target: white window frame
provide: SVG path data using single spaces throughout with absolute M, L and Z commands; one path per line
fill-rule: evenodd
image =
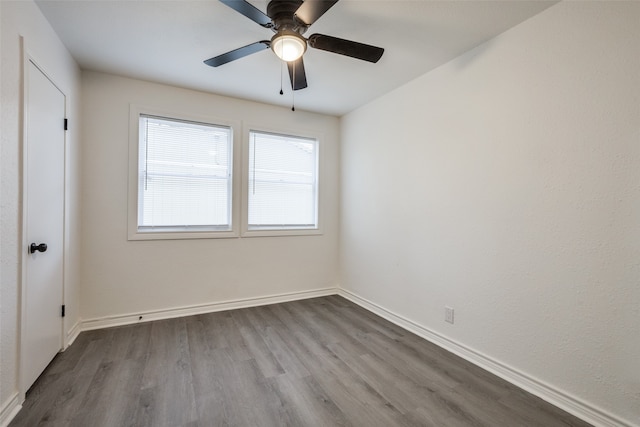
M 322 235 L 323 214 L 322 179 L 324 166 L 322 145 L 323 137 L 322 133 L 302 129 L 280 128 L 259 125 L 245 124 L 243 131 L 243 142 L 242 146 L 243 154 L 242 162 L 243 166 L 242 171 L 242 224 L 241 237 L 248 237 L 302 236 L 309 235 Z M 317 225 L 315 228 L 280 228 L 272 227 L 256 229 L 250 229 L 248 224 L 249 188 L 249 175 L 250 167 L 249 163 L 250 143 L 250 136 L 251 132 L 255 132 L 296 137 L 315 140 L 317 145 L 316 187 Z
M 239 122 L 212 117 L 205 117 L 193 114 L 168 111 L 131 104 L 129 118 L 129 166 L 128 199 L 128 240 L 162 240 L 216 238 L 234 238 L 239 236 L 239 210 L 241 183 L 238 178 L 241 164 L 241 126 Z M 230 229 L 217 231 L 213 230 L 198 231 L 194 230 L 163 230 L 159 231 L 149 230 L 140 231 L 138 227 L 138 170 L 139 164 L 138 160 L 139 150 L 139 120 L 141 115 L 153 116 L 170 120 L 184 121 L 228 127 L 232 133 L 232 139 L 231 206 L 230 219 L 231 225 Z

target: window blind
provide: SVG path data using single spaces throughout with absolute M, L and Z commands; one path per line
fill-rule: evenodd
M 251 131 L 249 147 L 248 229 L 282 229 L 317 228 L 317 191 L 318 141 L 313 139 Z
M 138 227 L 139 231 L 159 230 L 229 230 L 231 226 L 231 211 L 232 133 L 230 128 L 226 127 L 159 117 L 141 115 L 139 124 Z

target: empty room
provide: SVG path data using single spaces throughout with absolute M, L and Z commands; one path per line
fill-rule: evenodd
M 640 427 L 640 1 L 173 0 L 0 0 L 0 426 L 552 426 Z

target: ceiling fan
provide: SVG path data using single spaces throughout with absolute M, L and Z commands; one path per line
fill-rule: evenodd
M 305 69 L 302 57 L 308 46 L 313 48 L 327 51 L 374 63 L 378 61 L 384 52 L 382 48 L 322 34 L 313 34 L 306 39 L 303 35 L 307 29 L 335 4 L 339 0 L 272 0 L 267 4 L 267 15 L 245 0 L 219 0 L 223 3 L 265 28 L 271 29 L 275 34 L 270 40 L 262 40 L 203 61 L 214 68 L 257 52 L 271 48 L 278 57 L 287 63 L 293 91 L 307 88 L 307 83 Z

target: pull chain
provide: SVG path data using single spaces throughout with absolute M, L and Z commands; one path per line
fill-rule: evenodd
M 296 68 L 295 63 L 293 63 L 292 80 L 292 106 L 291 110 L 294 111 L 295 111 L 295 85 L 296 77 L 295 79 L 296 72 Z
M 280 95 L 283 95 L 283 77 L 284 61 L 282 61 L 281 68 L 281 82 Z

